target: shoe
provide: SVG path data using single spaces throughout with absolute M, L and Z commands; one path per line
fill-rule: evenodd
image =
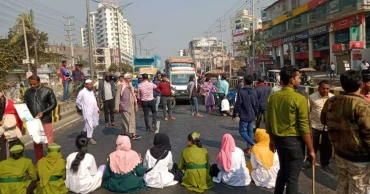
M 115 126 L 116 126 L 116 124 L 114 122 L 110 125 Z
M 190 114 L 193 116 L 195 116 L 195 113 Z
M 176 120 L 176 118 L 174 117 L 169 117 L 170 120 Z
M 106 128 L 109 127 L 109 123 L 105 123 L 105 126 Z
M 168 117 L 165 117 L 164 120 L 167 121 L 168 121 Z
M 92 137 L 89 141 L 89 143 L 93 145 L 97 144 L 97 143 Z
M 323 171 L 328 172 L 326 173 L 331 173 L 332 175 L 333 171 L 328 165 L 325 165 L 321 167 Z
M 304 169 L 308 169 L 312 168 L 312 163 L 311 162 L 306 160 L 306 161 L 303 162 L 302 168 Z
M 132 136 L 133 141 L 134 140 L 138 140 L 141 139 L 142 136 L 138 135 L 136 135 Z
M 198 114 L 195 115 L 195 117 L 204 117 L 202 115 L 198 113 Z

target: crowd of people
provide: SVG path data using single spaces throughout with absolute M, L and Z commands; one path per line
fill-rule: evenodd
M 76 101 L 77 106 L 82 110 L 85 126 L 75 140 L 76 151 L 68 155 L 66 159 L 62 158 L 60 145 L 54 143 L 51 121 L 53 111 L 57 102 L 52 90 L 40 84 L 40 77 L 33 75 L 28 78 L 31 88 L 26 91 L 24 100 L 33 117 L 40 119 L 48 141 L 47 156 L 43 154 L 43 144 L 34 143 L 36 162 L 36 166 L 24 156 L 24 146 L 20 140 L 22 125 L 13 102 L 0 93 L 0 149 L 0 193 L 66 193 L 70 191 L 77 193 L 90 193 L 101 187 L 113 192 L 124 193 L 138 192 L 149 188 L 162 188 L 179 184 L 191 191 L 201 193 L 215 186 L 215 183 L 223 183 L 232 186 L 247 186 L 252 182 L 259 187 L 274 188 L 276 194 L 293 194 L 298 193 L 299 176 L 302 168 L 316 168 L 316 152 L 320 150 L 320 164 L 323 171 L 331 173 L 330 162 L 333 146 L 338 174 L 337 193 L 366 193 L 369 186 L 370 121 L 368 116 L 370 112 L 370 70 L 366 69 L 361 71 L 349 70 L 340 75 L 340 80 L 344 93 L 336 96 L 330 93 L 330 82 L 324 80 L 319 83 L 318 90 L 307 98 L 296 91 L 300 86 L 301 74 L 298 68 L 293 66 L 284 66 L 281 70 L 279 79 L 273 88 L 268 87 L 261 77 L 255 88 L 253 84 L 254 77 L 248 76 L 239 81 L 233 119 L 239 118 L 239 132 L 246 142 L 246 150 L 236 147 L 234 138 L 229 134 L 224 134 L 221 140 L 221 146 L 215 164 L 210 164 L 207 149 L 203 146 L 198 132 L 190 133 L 186 138 L 188 144 L 175 164 L 171 150 L 170 137 L 163 133 L 155 133 L 153 147 L 147 150 L 144 157 L 131 148 L 131 139 L 136 140 L 141 138 L 136 132 L 135 114 L 139 108 L 139 102 L 143 108 L 146 131 L 156 130 L 158 96 L 163 105 L 164 120 L 175 120 L 169 102 L 172 96 L 171 87 L 165 75 L 161 75 L 158 84 L 150 82 L 147 74 L 142 75 L 143 81 L 139 84 L 137 96 L 131 83 L 132 75 L 127 73 L 119 77 L 118 85 L 114 85 L 108 73 L 104 74 L 104 80 L 99 86 L 99 100 L 105 104 L 105 124 L 115 126 L 114 114 L 120 113 L 124 131 L 117 137 L 116 148 L 109 156 L 106 163 L 98 166 L 93 155 L 88 152 L 88 145 L 97 143 L 93 138 L 93 131 L 98 125 L 100 110 L 93 92 L 93 83 L 89 79 L 85 81 L 85 88 L 79 92 Z M 188 88 L 192 116 L 201 117 L 198 105 L 197 90 L 202 89 L 207 112 L 213 111 L 215 106 L 213 94 L 217 92 L 222 99 L 229 95 L 229 84 L 224 77 L 220 76 L 217 88 L 212 82 L 212 78 L 207 77 L 200 89 L 195 82 L 195 77 L 190 78 Z M 245 156 L 250 157 L 250 162 L 246 162 Z M 265 124 L 265 130 L 261 126 L 262 120 Z M 148 116 L 152 112 L 152 123 Z

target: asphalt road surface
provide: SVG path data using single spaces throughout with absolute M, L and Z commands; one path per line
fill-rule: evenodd
M 209 152 L 210 163 L 213 164 L 220 148 L 222 135 L 229 132 L 234 137 L 237 146 L 243 149 L 246 148 L 246 143 L 241 137 L 238 132 L 238 123 L 234 122 L 230 117 L 224 117 L 216 115 L 205 114 L 204 110 L 204 106 L 200 106 L 201 112 L 205 118 L 195 118 L 190 115 L 190 109 L 189 105 L 180 105 L 175 107 L 174 115 L 178 120 L 170 121 L 163 121 L 163 114 L 161 108 L 158 116 L 161 123 L 160 132 L 165 133 L 170 137 L 174 162 L 177 162 L 183 148 L 187 147 L 187 135 L 194 131 L 200 132 L 202 142 Z M 100 124 L 94 133 L 94 139 L 99 143 L 96 145 L 89 145 L 89 151 L 95 158 L 98 166 L 106 163 L 106 160 L 110 153 L 115 150 L 115 142 L 118 135 L 122 132 L 120 126 L 120 116 L 116 114 L 116 122 L 119 126 L 105 128 L 103 119 L 101 114 Z M 76 137 L 83 128 L 83 122 L 80 121 L 69 125 L 55 132 L 55 142 L 62 146 L 62 153 L 65 158 L 75 150 L 74 142 Z M 146 133 L 145 128 L 144 119 L 142 109 L 140 109 L 136 116 L 137 128 L 137 133 L 142 136 L 142 140 L 132 141 L 132 149 L 142 154 L 143 158 L 146 152 L 152 145 L 154 133 Z M 257 187 L 253 183 L 246 187 L 232 187 L 222 184 L 218 184 L 210 190 L 205 192 L 207 194 L 224 194 L 228 193 L 239 194 L 243 193 L 264 194 L 273 193 L 273 189 L 266 189 Z M 335 193 L 336 183 L 336 176 L 331 174 L 327 174 L 317 167 L 316 174 L 316 192 L 322 194 Z M 299 193 L 312 193 L 312 172 L 309 168 L 308 170 L 302 170 L 299 181 Z M 149 189 L 140 193 L 153 194 L 182 194 L 193 193 L 178 185 L 172 187 L 161 189 Z M 25 152 L 25 156 L 34 159 L 33 145 L 28 145 Z M 100 188 L 93 194 L 105 194 L 112 193 L 104 189 Z M 336 163 L 333 158 L 331 163 Z M 333 164 L 333 170 L 336 166 Z

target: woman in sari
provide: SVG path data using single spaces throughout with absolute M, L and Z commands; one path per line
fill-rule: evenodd
M 209 173 L 209 165 L 208 150 L 202 147 L 202 143 L 200 141 L 200 133 L 195 132 L 188 135 L 188 147 L 183 150 L 178 164 L 178 168 L 183 171 L 184 175 L 182 179 L 182 186 L 191 191 L 202 193 L 206 190 L 215 186 Z
M 277 153 L 273 153 L 269 148 L 270 140 L 269 136 L 264 129 L 257 129 L 255 135 L 256 143 L 253 147 L 251 151 L 251 158 L 250 160 L 253 168 L 252 173 L 252 177 L 256 185 L 260 187 L 274 188 L 278 172 L 280 168 L 279 159 Z
M 112 192 L 121 193 L 136 193 L 142 190 L 147 188 L 143 178 L 145 171 L 144 166 L 143 168 L 142 160 L 137 152 L 131 149 L 131 145 L 130 138 L 125 135 L 119 135 L 116 141 L 116 151 L 110 154 L 103 177 L 102 187 Z
M 207 77 L 205 82 L 202 88 L 203 92 L 204 90 L 205 95 L 204 99 L 205 99 L 206 112 L 209 113 L 214 111 L 215 101 L 214 96 L 214 92 L 216 92 L 216 88 L 213 86 L 212 79 L 209 77 Z
M 222 182 L 228 185 L 233 186 L 247 186 L 251 183 L 251 179 L 248 168 L 246 166 L 245 158 L 244 153 L 241 149 L 235 146 L 235 142 L 233 138 L 230 134 L 225 134 L 222 139 L 221 149 L 216 159 L 217 163 L 212 165 L 212 169 L 213 181 L 217 183 L 221 183 Z

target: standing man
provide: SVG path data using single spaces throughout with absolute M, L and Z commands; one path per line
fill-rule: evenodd
M 310 116 L 312 132 L 313 141 L 313 145 L 315 153 L 315 155 L 319 149 L 320 151 L 320 161 L 322 169 L 327 172 L 331 173 L 332 171 L 329 166 L 332 153 L 332 146 L 329 139 L 328 135 L 328 131 L 326 127 L 321 123 L 320 118 L 321 113 L 325 103 L 328 99 L 334 96 L 334 94 L 330 93 L 330 84 L 328 80 L 323 80 L 319 83 L 318 92 L 314 93 L 309 96 L 310 108 Z M 313 164 L 311 162 L 309 158 L 307 158 L 304 164 L 304 168 L 311 168 Z M 321 145 L 320 142 L 320 135 L 321 137 Z
M 190 76 L 189 82 L 187 88 L 187 92 L 188 90 L 190 104 L 191 108 L 191 112 L 192 116 L 199 117 L 204 117 L 200 114 L 199 113 L 199 109 L 197 97 L 197 86 L 195 82 L 195 78 L 194 76 Z
M 256 128 L 260 128 L 260 124 L 263 117 L 263 121 L 266 122 L 266 116 L 267 102 L 270 95 L 272 91 L 272 89 L 264 82 L 264 78 L 263 77 L 259 77 L 261 78 L 258 78 L 258 84 L 256 90 L 258 97 L 259 105 L 259 109 L 257 117 Z
M 224 99 L 226 99 L 229 92 L 229 84 L 226 80 L 226 75 L 222 75 L 221 77 L 219 74 L 218 79 L 218 87 L 219 103 L 219 110 L 220 114 L 226 116 L 226 113 L 221 111 L 222 110 L 221 101 Z
M 335 66 L 334 62 L 331 62 L 330 68 L 331 68 L 330 74 L 330 78 L 334 78 L 335 77 L 336 65 Z
M 280 72 L 281 82 L 283 87 L 281 91 L 271 94 L 267 106 L 267 116 L 266 129 L 270 136 L 270 149 L 275 152 L 275 147 L 279 156 L 280 168 L 277 177 L 274 194 L 283 194 L 286 185 L 286 194 L 294 194 L 298 193 L 298 181 L 301 170 L 304 157 L 305 143 L 308 148 L 310 158 L 314 165 L 316 160 L 314 150 L 312 145 L 311 132 L 309 128 L 308 109 L 307 99 L 302 95 L 296 92 L 295 89 L 299 88 L 301 80 L 301 75 L 298 68 L 290 65 L 283 67 Z
M 154 99 L 153 92 L 157 87 L 158 86 L 153 83 L 149 82 L 148 74 L 143 74 L 143 82 L 139 85 L 138 90 L 138 100 L 140 100 L 143 108 L 145 123 L 147 132 L 149 132 L 153 129 L 156 130 L 157 117 L 157 113 L 155 105 L 155 101 Z M 149 111 L 153 112 L 152 113 L 152 126 L 150 126 L 149 121 Z
M 95 128 L 99 125 L 99 118 L 100 110 L 97 104 L 97 101 L 94 94 L 93 87 L 93 82 L 89 79 L 85 81 L 85 88 L 80 91 L 77 97 L 76 103 L 79 109 L 83 110 L 82 111 L 85 123 L 82 134 L 86 135 L 89 141 L 89 143 L 94 145 L 98 143 L 93 139 L 93 132 Z
M 360 95 L 362 83 L 360 71 L 348 70 L 341 75 L 340 78 L 341 85 L 346 94 L 335 96 L 327 100 L 323 107 L 320 119 L 323 125 L 326 125 L 328 129 L 328 134 L 335 151 L 336 157 L 335 157 L 338 174 L 337 194 L 360 193 L 368 193 L 370 173 L 370 117 L 370 104 Z
M 57 101 L 55 97 L 54 93 L 51 89 L 47 87 L 41 86 L 39 76 L 33 75 L 28 78 L 29 84 L 31 87 L 25 93 L 25 102 L 29 110 L 33 117 L 40 119 L 43 125 L 44 131 L 46 136 L 48 140 L 48 145 L 54 143 L 54 138 L 52 126 L 52 112 L 57 105 Z M 43 144 L 38 144 L 34 143 L 34 146 L 36 162 L 40 160 L 43 156 Z
M 78 94 L 81 89 L 83 89 L 83 85 L 84 75 L 82 71 L 83 65 L 81 64 L 76 64 L 75 66 L 75 70 L 72 71 L 72 77 L 74 89 L 73 90 L 75 96 L 73 97 L 77 97 Z
M 62 80 L 63 88 L 63 99 L 62 99 L 63 101 L 68 100 L 69 88 L 69 76 L 70 76 L 67 67 L 66 69 L 67 63 L 64 59 L 62 62 L 62 66 L 60 68 L 60 76 Z
M 172 98 L 173 100 L 171 86 L 166 76 L 164 74 L 162 77 L 162 81 L 156 86 L 158 86 L 156 90 L 158 93 L 159 91 L 161 95 L 162 109 L 163 107 L 164 120 L 166 121 L 171 120 L 175 120 L 176 118 L 172 116 Z M 168 113 L 167 111 L 168 108 Z
M 154 90 L 153 93 L 154 91 L 155 105 L 156 110 L 158 113 L 158 109 L 160 102 L 160 92 L 158 92 Z M 157 76 L 157 80 L 156 78 L 153 82 L 156 86 L 157 85 L 161 82 L 162 78 L 161 74 L 158 74 Z
M 105 120 L 105 127 L 109 127 L 109 122 L 110 120 L 112 126 L 115 126 L 114 118 L 115 100 L 116 92 L 115 83 L 113 79 L 112 81 L 112 77 L 109 72 L 104 72 L 103 75 L 103 80 L 100 80 L 99 82 L 98 92 L 100 103 L 103 103 Z
M 366 60 L 363 60 L 361 66 L 361 70 L 365 70 L 369 69 L 369 62 L 368 64 Z
M 277 92 L 281 90 L 282 88 L 280 82 L 281 84 L 280 76 L 281 75 L 277 76 L 276 77 L 276 84 L 275 82 L 274 86 L 271 91 L 271 94 Z
M 252 87 L 253 79 L 250 75 L 244 78 L 246 86 L 241 89 L 238 94 L 236 104 L 234 111 L 233 121 L 238 115 L 240 119 L 239 126 L 239 132 L 242 137 L 247 141 L 247 148 L 243 151 L 247 154 L 251 154 L 251 148 L 255 145 L 253 129 L 254 131 L 254 121 L 258 113 L 259 104 L 258 101 L 258 96 L 256 90 Z
M 141 136 L 136 134 L 136 129 L 135 114 L 138 110 L 138 108 L 137 99 L 134 91 L 134 87 L 132 85 L 132 74 L 128 73 L 126 73 L 123 77 L 123 82 L 117 86 L 117 90 L 115 100 L 115 112 L 117 113 L 121 113 L 122 120 L 123 124 L 122 126 L 124 135 L 125 134 L 129 134 L 133 135 L 131 136 L 133 140 L 138 140 L 142 137 Z

